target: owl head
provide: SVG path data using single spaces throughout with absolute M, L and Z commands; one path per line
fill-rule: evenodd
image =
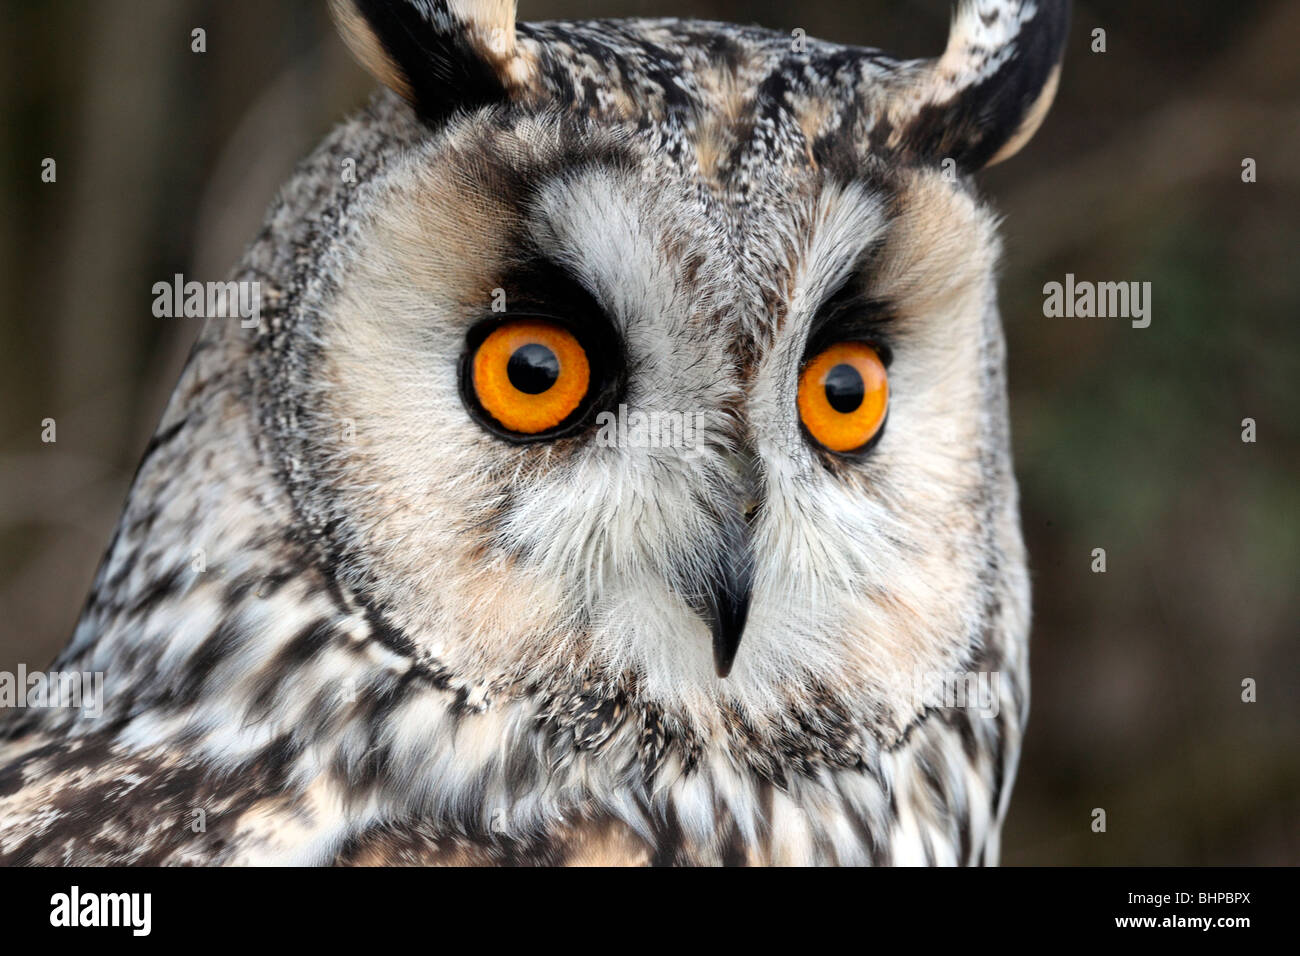
M 303 525 L 340 586 L 447 669 L 493 689 L 607 688 L 704 728 L 728 714 L 768 730 L 824 701 L 896 736 L 915 718 L 911 674 L 1020 664 L 1028 621 L 1028 594 L 1007 435 L 1003 342 L 993 280 L 998 254 L 994 217 L 977 196 L 970 175 L 1019 151 L 1042 121 L 1056 87 L 1068 5 L 1064 0 L 963 0 L 939 59 L 898 61 L 876 51 L 726 24 L 670 20 L 518 24 L 512 0 L 333 0 L 342 34 L 362 64 L 389 89 L 371 107 L 353 159 L 362 173 L 310 239 L 316 255 L 268 329 L 260 354 L 275 388 L 265 421 Z

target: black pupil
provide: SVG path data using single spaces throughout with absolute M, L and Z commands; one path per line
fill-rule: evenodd
M 865 386 L 862 377 L 856 368 L 847 364 L 837 364 L 826 374 L 824 385 L 828 402 L 835 411 L 844 414 L 851 413 L 861 406 L 865 397 Z
M 541 344 L 531 343 L 518 348 L 510 357 L 507 367 L 507 374 L 510 382 L 518 391 L 532 395 L 543 393 L 552 387 L 559 377 L 560 367 L 558 358 L 552 350 Z

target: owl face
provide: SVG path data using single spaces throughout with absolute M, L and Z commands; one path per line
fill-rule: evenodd
M 577 683 L 618 689 L 705 729 L 731 710 L 760 725 L 815 697 L 867 715 L 885 737 L 902 733 L 919 711 L 913 692 L 917 674 L 962 672 L 982 650 L 1027 627 L 1027 591 L 1007 443 L 1002 342 L 993 281 L 998 248 L 992 221 L 963 174 L 1023 142 L 1037 123 L 1058 45 L 987 126 L 968 126 L 965 78 L 995 91 L 1008 65 L 983 62 L 978 34 L 956 39 L 931 75 L 866 52 L 720 25 L 658 22 L 516 28 L 509 3 L 338 4 L 339 20 L 364 64 L 412 102 L 431 132 L 358 186 L 323 252 L 330 281 L 311 284 L 291 307 L 297 360 L 293 465 L 312 475 L 295 500 L 343 584 L 440 662 L 500 693 Z M 1013 3 L 983 29 L 1031 28 L 1035 18 Z

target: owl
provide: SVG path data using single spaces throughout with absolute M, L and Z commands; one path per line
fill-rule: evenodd
M 382 85 L 366 107 L 332 132 L 284 186 L 232 279 L 258 291 L 258 323 L 209 318 L 146 452 L 81 618 L 52 671 L 103 676 L 100 713 L 58 707 L 10 711 L 0 727 L 0 861 L 11 864 L 887 865 L 995 863 L 1027 713 L 1028 581 L 1009 446 L 1003 339 L 996 296 L 997 224 L 971 176 L 1019 151 L 1041 123 L 1057 88 L 1069 12 L 1067 0 L 962 0 L 942 56 L 920 61 L 763 29 L 674 18 L 519 24 L 512 0 L 333 0 L 332 12 L 347 46 Z

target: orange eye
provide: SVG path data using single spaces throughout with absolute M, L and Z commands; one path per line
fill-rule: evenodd
M 802 422 L 813 438 L 830 451 L 843 453 L 861 450 L 879 433 L 886 415 L 889 389 L 886 369 L 876 350 L 861 342 L 847 341 L 830 346 L 807 363 L 800 377 L 797 403 Z
M 529 435 L 545 432 L 558 426 L 577 410 L 588 392 L 591 373 L 586 352 L 576 338 L 561 326 L 541 320 L 518 320 L 501 325 L 489 334 L 478 347 L 472 359 L 472 386 L 481 408 L 507 430 Z

